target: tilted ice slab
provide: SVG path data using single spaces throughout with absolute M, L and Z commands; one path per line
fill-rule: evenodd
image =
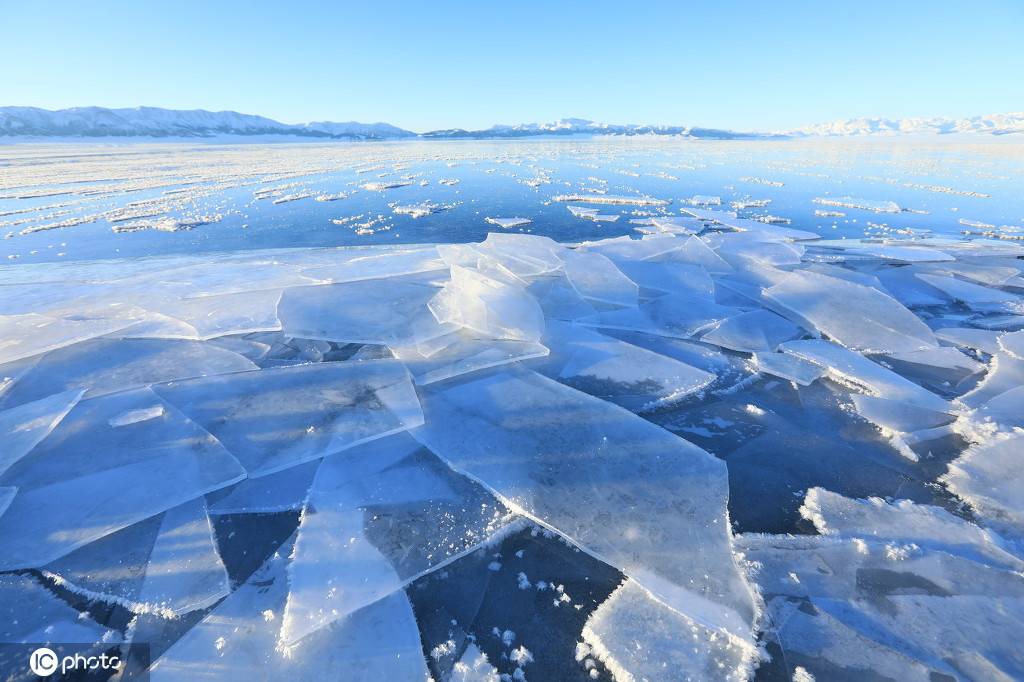
M 82 390 L 70 390 L 5 410 L 0 412 L 0 434 L 2 434 L 3 444 L 0 454 L 0 476 L 26 455 L 55 428 L 80 399 L 82 395 Z
M 802 516 L 812 522 L 820 534 L 831 536 L 880 540 L 895 543 L 911 543 L 929 550 L 942 551 L 961 556 L 986 565 L 1019 572 L 1024 568 L 1024 559 L 1006 550 L 1003 539 L 993 533 L 953 515 L 939 507 L 916 504 L 908 500 L 899 500 L 889 503 L 879 498 L 861 500 L 849 498 L 820 488 L 811 488 L 807 493 L 800 511 Z
M 425 385 L 481 370 L 521 361 L 547 356 L 550 350 L 540 343 L 501 339 L 480 338 L 478 334 L 463 330 L 414 347 L 391 347 L 395 357 L 403 362 L 413 376 L 417 385 Z
M 815 249 L 819 248 L 875 257 L 882 259 L 913 263 L 924 262 L 943 262 L 954 261 L 955 257 L 938 249 L 910 245 L 900 242 L 881 242 L 865 240 L 847 240 L 823 240 L 814 244 Z
M 401 363 L 390 359 L 350 363 L 320 363 L 215 376 L 154 386 L 154 390 L 218 439 L 242 464 L 250 477 L 264 476 L 378 438 L 409 429 L 422 423 L 422 413 L 409 374 Z
M 628 580 L 620 586 L 593 612 L 583 629 L 583 640 L 597 658 L 609 669 L 616 680 L 646 680 L 650 682 L 681 680 L 717 680 L 742 681 L 750 679 L 757 656 L 756 649 L 746 640 L 708 628 L 665 606 L 634 580 Z
M 999 347 L 1009 355 L 1018 360 L 1024 360 L 1024 330 L 1004 334 L 998 337 L 997 342 Z
M 1009 353 L 1000 350 L 991 359 L 988 373 L 980 383 L 973 389 L 959 398 L 960 403 L 972 408 L 977 408 L 1010 390 L 1024 385 L 1024 360 L 1020 360 Z
M 0 316 L 0 363 L 7 363 L 123 329 L 137 320 L 131 320 L 103 317 L 83 319 L 51 317 L 34 313 Z
M 663 258 L 683 248 L 688 242 L 671 235 L 657 235 L 637 240 L 627 236 L 589 242 L 583 242 L 580 246 L 580 251 L 598 253 L 616 262 L 623 261 L 655 260 Z
M 938 345 L 932 332 L 924 323 L 897 301 L 877 290 L 844 280 L 804 271 L 793 271 L 781 282 L 768 289 L 764 294 L 768 299 L 787 309 L 814 328 L 845 346 L 855 350 L 883 353 L 920 350 Z
M 237 460 L 210 434 L 163 401 L 152 390 L 145 388 L 80 402 L 35 449 L 0 476 L 0 485 L 20 488 L 7 512 L 0 519 L 0 569 L 39 567 L 104 536 L 211 491 L 241 480 L 246 473 Z M 141 414 L 147 418 L 122 419 L 127 414 Z
M 520 285 L 491 278 L 475 270 L 455 265 L 451 266 L 451 279 L 428 305 L 438 323 L 449 326 L 464 327 L 489 337 L 530 342 L 538 342 L 544 330 L 544 314 L 536 300 Z
M 473 246 L 482 253 L 495 260 L 518 277 L 527 278 L 549 273 L 560 268 L 562 264 L 561 256 L 565 249 L 562 245 L 547 237 L 523 234 L 497 233 L 488 233 L 484 242 Z
M 408 344 L 424 338 L 431 338 L 452 331 L 437 324 L 426 305 L 440 291 L 426 275 L 391 279 L 375 279 L 325 285 L 290 288 L 283 293 L 277 312 L 285 334 L 302 338 L 349 343 L 392 344 Z
M 773 351 L 781 343 L 802 335 L 803 331 L 800 327 L 772 312 L 765 310 L 757 310 L 744 313 L 723 320 L 701 336 L 701 341 L 740 352 Z
M 953 492 L 969 503 L 986 522 L 994 527 L 1002 530 L 1024 544 L 1024 475 L 1020 460 L 1024 451 L 1024 431 L 1016 430 L 1008 434 L 999 434 L 986 443 L 974 445 L 949 466 L 949 470 L 941 479 Z
M 102 338 L 82 342 L 47 353 L 26 373 L 18 383 L 0 397 L 0 406 L 12 406 L 39 399 L 55 393 L 70 390 L 81 390 L 86 397 L 95 397 L 113 392 L 169 380 L 257 369 L 256 365 L 239 354 L 207 344 L 191 341 L 156 339 L 118 339 Z
M 301 271 L 304 276 L 323 284 L 339 283 L 413 275 L 444 270 L 447 266 L 439 256 L 437 249 L 433 247 L 419 248 L 411 247 L 399 249 L 374 249 L 365 251 L 349 249 L 338 249 L 329 263 L 304 265 L 300 260 Z
M 628 277 L 608 258 L 598 253 L 581 251 L 567 250 L 562 255 L 566 276 L 571 284 L 582 297 L 590 300 L 622 306 L 636 306 L 638 299 L 638 285 Z
M 819 365 L 826 369 L 828 376 L 842 382 L 854 385 L 874 396 L 888 400 L 903 402 L 932 412 L 947 413 L 953 409 L 944 399 L 855 352 L 827 341 L 814 339 L 785 342 L 779 346 L 780 350 Z
M 577 389 L 628 408 L 643 410 L 670 404 L 702 389 L 715 380 L 714 374 L 637 346 L 570 324 L 555 322 L 549 324 L 545 341 L 552 349 L 551 359 L 540 371 Z
M 154 613 L 166 618 L 172 618 L 210 605 L 229 593 L 229 579 L 219 555 L 204 500 L 200 497 L 84 546 L 44 567 L 41 571 L 65 588 L 89 598 L 117 604 L 137 613 Z
M 697 447 L 617 407 L 525 370 L 498 373 L 424 393 L 426 424 L 412 434 L 455 468 L 490 487 L 506 505 L 561 533 L 591 553 L 636 579 L 665 603 L 710 628 L 724 628 L 746 640 L 755 609 L 752 596 L 733 559 L 726 508 L 727 480 L 724 464 Z
M 423 680 L 429 678 L 414 614 L 404 592 L 398 591 L 344 618 L 316 631 L 291 647 L 279 647 L 279 633 L 289 589 L 286 569 L 293 542 L 288 542 L 249 579 L 155 661 L 149 674 L 154 682 L 175 682 L 181 680 L 221 680 L 225 682 L 242 679 L 278 682 L 340 676 L 355 682 L 376 682 L 380 680 Z
M 823 376 L 827 373 L 827 369 L 819 364 L 814 363 L 794 355 L 783 353 L 774 353 L 754 352 L 753 359 L 757 371 L 789 380 L 803 386 L 807 386 Z
M 938 339 L 958 346 L 972 348 L 990 354 L 995 354 L 1000 349 L 996 339 L 1000 336 L 999 332 L 989 330 L 957 327 L 935 329 L 935 334 Z
M 720 305 L 710 300 L 693 298 L 684 294 L 670 294 L 642 303 L 637 307 L 599 313 L 578 319 L 578 323 L 584 326 L 635 331 L 664 336 L 686 339 L 739 312 L 736 308 Z
M 699 264 L 670 261 L 655 262 L 649 261 L 620 261 L 616 263 L 619 269 L 635 283 L 647 289 L 669 293 L 688 293 L 692 296 L 713 299 L 715 292 L 715 283 L 705 268 Z
M 391 593 L 425 573 L 453 560 L 489 539 L 514 518 L 487 490 L 452 471 L 414 439 L 402 434 L 324 459 L 310 491 L 288 569 L 290 590 L 282 621 L 281 641 L 287 645 Z
M 940 290 L 952 299 L 962 302 L 969 306 L 983 306 L 987 304 L 995 304 L 1019 301 L 1019 297 L 1011 293 L 947 276 L 921 273 L 917 273 L 917 277 L 928 284 Z
M 246 513 L 269 513 L 301 509 L 305 502 L 308 492 L 321 460 L 314 460 L 266 476 L 245 479 L 229 489 L 214 492 L 207 496 L 209 514 L 216 515 Z

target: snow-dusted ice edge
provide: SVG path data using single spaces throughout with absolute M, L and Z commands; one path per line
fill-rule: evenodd
M 133 611 L 138 632 L 167 632 L 184 616 L 190 627 L 157 655 L 153 679 L 176 679 L 226 650 L 239 666 L 211 665 L 204 675 L 227 680 L 245 668 L 267 679 L 288 679 L 330 665 L 358 666 L 372 678 L 425 676 L 417 622 L 403 588 L 504 537 L 528 518 L 621 573 L 625 580 L 573 636 L 617 679 L 749 678 L 772 641 L 797 654 L 805 670 L 888 671 L 894 677 L 1024 676 L 1015 638 L 1020 609 L 1003 609 L 982 643 L 982 614 L 1024 598 L 1024 501 L 1020 494 L 1024 311 L 1024 246 L 979 238 L 821 242 L 814 233 L 737 217 L 733 212 L 690 207 L 662 233 L 569 244 L 502 229 L 478 243 L 374 248 L 284 249 L 204 256 L 0 267 L 0 306 L 0 497 L 0 569 L 34 569 L 68 591 Z M 934 438 L 956 435 L 966 444 L 940 480 L 970 508 L 963 518 L 939 507 L 902 500 L 853 499 L 819 488 L 808 490 L 801 512 L 818 536 L 734 534 L 729 516 L 729 462 L 644 418 L 781 379 L 798 392 L 825 383 L 908 464 L 927 461 Z M 301 513 L 294 535 L 241 585 L 230 582 L 212 526 L 220 517 L 286 511 Z M 560 200 L 617 204 L 656 199 L 578 195 Z M 949 628 L 951 614 L 962 614 L 964 632 Z

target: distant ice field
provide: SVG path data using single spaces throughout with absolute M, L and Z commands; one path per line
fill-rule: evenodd
M 1020 236 L 1024 220 L 1024 193 L 1019 190 L 1024 166 L 1024 143 L 1011 138 L 982 139 L 951 136 L 863 140 L 705 141 L 635 138 L 558 139 L 527 141 L 440 141 L 221 145 L 214 142 L 21 144 L 0 145 L 0 244 L 0 258 L 20 263 L 289 247 L 480 241 L 493 229 L 531 233 L 571 242 L 643 232 L 638 219 L 680 215 L 680 207 L 711 202 L 728 211 L 734 203 L 740 217 L 788 220 L 790 226 L 834 238 L 886 235 L 957 234 L 968 231 Z M 663 205 L 597 204 L 551 201 L 555 197 L 600 195 L 653 196 Z M 595 215 L 566 210 L 570 206 L 601 209 Z

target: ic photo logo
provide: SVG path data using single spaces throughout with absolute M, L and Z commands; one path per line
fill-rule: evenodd
M 43 677 L 48 677 L 59 671 L 62 676 L 70 672 L 83 671 L 95 671 L 99 670 L 115 672 L 121 667 L 121 657 L 104 654 L 88 656 L 78 653 L 70 655 L 60 656 L 50 648 L 40 646 L 29 655 L 29 668 L 36 675 Z
M 44 647 L 40 647 L 31 653 L 29 660 L 29 666 L 32 672 L 37 675 L 43 677 L 49 676 L 56 671 L 59 666 L 60 660 L 56 653 L 51 649 Z

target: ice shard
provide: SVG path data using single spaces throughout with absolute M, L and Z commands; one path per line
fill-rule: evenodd
M 412 434 L 455 468 L 490 487 L 508 506 L 556 530 L 601 559 L 621 569 L 668 604 L 709 628 L 723 627 L 742 638 L 747 637 L 754 611 L 753 598 L 733 559 L 725 504 L 727 480 L 724 465 L 701 449 L 617 407 L 591 397 L 527 370 L 499 373 L 427 392 L 424 399 L 426 424 Z
M 139 389 L 80 402 L 35 449 L 0 476 L 0 485 L 19 487 L 18 493 L 0 521 L 0 567 L 6 570 L 41 566 L 102 537 L 199 496 L 243 479 L 245 473 L 238 461 L 215 438 L 171 406 L 163 403 L 151 389 Z M 121 426 L 111 425 L 124 413 L 160 407 L 158 415 Z
M 26 455 L 55 428 L 66 415 L 80 401 L 83 390 L 69 390 L 30 402 L 0 412 L 0 438 L 3 442 L 3 447 L 0 451 L 0 476 Z
M 402 364 L 391 359 L 361 362 L 322 363 L 215 376 L 154 386 L 154 390 L 218 439 L 244 466 L 250 477 L 264 476 L 378 438 L 409 429 L 422 423 L 422 414 L 409 374 Z

